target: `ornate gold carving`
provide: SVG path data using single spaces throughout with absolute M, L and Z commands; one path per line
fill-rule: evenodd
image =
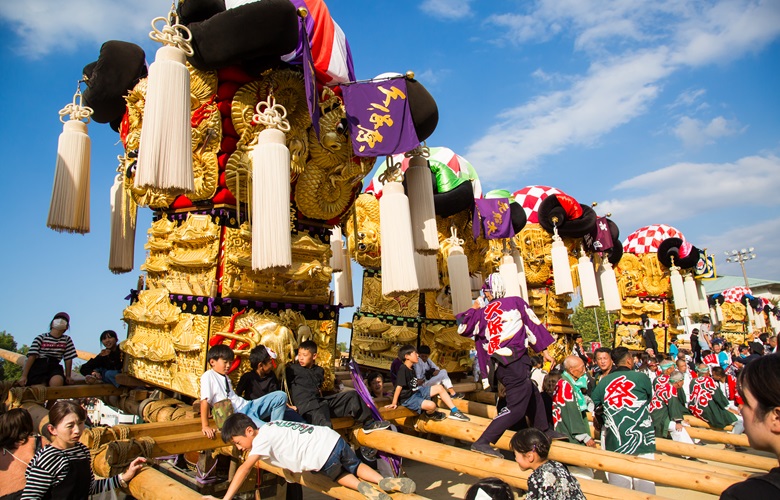
M 351 213 L 346 223 L 342 226 L 347 236 L 350 254 L 362 266 L 371 269 L 379 269 L 381 266 L 379 208 L 378 200 L 371 194 L 360 194 L 355 201 L 355 211 L 357 215 L 357 222 Z
M 155 290 L 146 290 L 139 292 L 138 301 L 126 308 L 123 315 L 126 322 L 145 323 L 161 326 L 170 326 L 178 321 L 180 312 L 179 308 L 171 303 L 169 299 L 169 291 L 162 289 Z
M 519 234 L 515 235 L 514 240 L 523 258 L 524 262 L 527 283 L 529 287 L 544 287 L 552 274 L 552 259 L 551 255 L 552 237 L 538 224 L 526 224 Z
M 409 317 L 417 316 L 418 310 L 419 294 L 414 292 L 402 294 L 396 297 L 390 297 L 382 295 L 381 280 L 379 276 L 370 276 L 366 275 L 363 280 L 363 289 L 361 309 L 367 312 L 377 314 L 385 314 Z

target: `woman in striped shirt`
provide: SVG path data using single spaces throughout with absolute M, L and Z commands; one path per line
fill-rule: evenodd
M 56 314 L 50 323 L 50 331 L 35 338 L 28 352 L 27 358 L 19 384 L 23 386 L 28 385 L 42 384 L 50 386 L 60 386 L 71 382 L 70 376 L 72 365 L 72 360 L 77 357 L 75 347 L 70 336 L 64 334 L 69 329 L 69 315 L 63 311 Z M 64 372 L 61 363 L 65 359 L 65 369 Z
M 81 500 L 91 495 L 114 489 L 119 486 L 127 488 L 127 484 L 143 466 L 146 460 L 140 457 L 135 459 L 124 473 L 106 479 L 96 480 L 92 471 L 89 449 L 78 440 L 84 429 L 86 412 L 78 403 L 68 400 L 58 400 L 49 411 L 49 423 L 47 427 L 52 437 L 52 444 L 38 451 L 28 466 L 26 472 L 26 483 L 21 500 L 46 499 Z

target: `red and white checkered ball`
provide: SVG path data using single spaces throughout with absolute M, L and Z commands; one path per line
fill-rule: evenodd
M 752 291 L 747 287 L 741 286 L 743 287 L 735 287 L 725 290 L 722 292 L 725 302 L 733 303 L 740 302 L 743 296 L 747 294 L 752 296 Z
M 624 252 L 636 254 L 653 253 L 657 253 L 658 245 L 667 238 L 674 237 L 679 238 L 685 241 L 685 237 L 680 231 L 673 227 L 663 224 L 655 224 L 640 228 L 629 235 L 623 242 Z
M 559 189 L 551 187 L 539 185 L 531 185 L 523 188 L 517 191 L 513 194 L 515 201 L 521 205 L 524 209 L 529 223 L 539 223 L 538 210 L 541 203 L 546 197 L 552 194 L 565 194 Z

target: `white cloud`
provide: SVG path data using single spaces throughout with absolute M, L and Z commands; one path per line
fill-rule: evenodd
M 162 16 L 167 17 L 170 6 L 157 0 L 136 0 L 129 2 L 118 0 L 68 0 L 64 2 L 57 0 L 26 0 L 0 2 L 0 18 L 8 25 L 18 38 L 18 42 L 12 45 L 12 49 L 19 54 L 31 58 L 39 58 L 54 50 L 63 51 L 73 51 L 83 44 L 100 44 L 111 39 L 119 39 L 142 44 L 146 42 L 145 34 L 151 31 L 151 21 L 156 17 Z
M 744 248 L 755 247 L 756 259 L 745 264 L 748 277 L 780 281 L 780 226 L 780 217 L 766 220 L 761 220 L 712 234 L 701 234 L 698 239 L 702 241 L 701 245 L 707 248 L 708 252 L 715 255 L 717 270 L 719 275 L 728 275 L 741 276 L 741 269 L 738 263 L 729 264 L 725 262 L 724 252 Z
M 458 20 L 472 15 L 470 4 L 472 0 L 424 0 L 419 8 L 433 17 L 449 20 Z
M 687 89 L 679 94 L 675 101 L 668 107 L 671 109 L 682 107 L 689 107 L 700 101 L 706 93 L 706 89 Z
M 532 169 L 542 158 L 574 146 L 589 146 L 617 127 L 646 112 L 660 93 L 666 78 L 687 67 L 732 60 L 752 51 L 758 51 L 780 35 L 780 2 L 756 0 L 726 0 L 715 4 L 675 0 L 648 2 L 616 0 L 539 0 L 526 12 L 495 15 L 488 18 L 486 23 L 506 30 L 503 40 L 517 44 L 541 42 L 561 31 L 574 38 L 574 48 L 591 61 L 585 75 L 572 75 L 569 88 L 535 96 L 498 114 L 494 125 L 468 148 L 468 157 L 487 181 L 497 181 L 508 170 L 521 173 Z M 736 133 L 737 125 L 719 116 L 707 124 L 681 119 L 673 133 L 693 143 L 706 143 L 715 138 Z M 701 90 L 680 98 L 694 100 L 701 96 Z M 537 76 L 546 75 L 543 67 L 533 73 Z
M 673 130 L 674 135 L 684 142 L 686 147 L 690 147 L 697 148 L 705 145 L 714 143 L 716 139 L 737 134 L 744 130 L 736 120 L 728 120 L 721 116 L 719 116 L 706 123 L 698 119 L 696 119 L 686 116 L 682 116 Z
M 780 158 L 773 155 L 744 157 L 732 163 L 678 163 L 658 170 L 645 173 L 617 184 L 612 190 L 624 192 L 622 196 L 601 202 L 598 207 L 602 213 L 611 212 L 620 227 L 635 228 L 659 222 L 672 223 L 688 219 L 712 211 L 727 214 L 735 210 L 760 214 L 762 209 L 780 207 L 780 199 L 776 194 L 780 189 Z M 775 239 L 780 232 L 774 232 Z M 739 182 L 735 182 L 735 177 L 739 177 Z

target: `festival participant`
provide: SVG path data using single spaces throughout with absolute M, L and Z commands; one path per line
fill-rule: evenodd
M 595 448 L 597 444 L 590 434 L 590 427 L 586 416 L 588 409 L 588 399 L 583 392 L 587 384 L 586 370 L 584 362 L 577 356 L 573 355 L 564 359 L 563 365 L 564 371 L 561 378 L 557 384 L 552 409 L 552 416 L 555 431 L 566 435 L 571 443 L 576 443 Z M 589 468 L 571 466 L 570 471 L 576 477 L 593 479 L 593 470 Z
M 231 380 L 227 375 L 235 354 L 231 348 L 223 344 L 217 344 L 209 349 L 207 353 L 207 361 L 210 367 L 201 377 L 200 400 L 200 415 L 202 426 L 202 433 L 211 440 L 215 437 L 217 429 L 210 427 L 208 417 L 210 408 L 216 421 L 220 422 L 234 412 L 245 413 L 259 426 L 265 425 L 265 419 L 278 420 L 283 418 L 286 409 L 287 397 L 283 391 L 276 391 L 254 400 L 249 401 L 237 395 L 233 389 Z
M 737 409 L 743 402 L 737 391 L 737 378 L 729 373 L 725 370 L 719 367 L 713 367 L 711 370 L 711 375 L 713 379 L 718 385 L 719 389 L 729 402 L 729 409 Z
M 384 391 L 384 379 L 382 374 L 378 372 L 368 372 L 366 380 L 366 385 L 370 393 L 373 398 L 392 397 L 392 394 Z
M 653 393 L 649 378 L 644 374 L 632 370 L 633 363 L 627 347 L 618 347 L 613 350 L 612 356 L 615 368 L 610 374 L 602 378 L 593 394 L 593 400 L 596 407 L 603 406 L 603 450 L 654 459 L 655 447 L 655 436 L 649 410 L 649 406 Z M 655 494 L 655 484 L 650 481 L 608 472 L 607 476 L 610 484 L 649 493 Z
M 699 339 L 699 328 L 693 328 L 690 335 L 690 341 L 693 358 L 693 363 L 697 364 L 701 362 L 702 348 Z
M 116 375 L 121 372 L 123 364 L 122 353 L 118 345 L 118 335 L 112 330 L 106 330 L 100 334 L 100 341 L 104 348 L 99 354 L 82 365 L 79 369 L 80 373 L 85 376 L 85 380 L 87 384 L 96 384 L 105 381 L 109 382 L 116 387 L 120 387 L 116 379 Z
M 235 390 L 236 394 L 249 401 L 255 400 L 278 391 L 282 390 L 279 380 L 274 372 L 276 366 L 276 353 L 262 345 L 258 345 L 251 350 L 249 357 L 250 369 L 240 377 Z M 303 423 L 303 418 L 296 412 L 296 408 L 288 403 L 284 413 L 283 420 Z
M 49 411 L 49 422 L 47 428 L 52 437 L 51 445 L 44 447 L 37 452 L 27 468 L 27 481 L 21 499 L 26 500 L 52 498 L 83 499 L 91 495 L 121 487 L 126 488 L 128 483 L 143 466 L 147 459 L 141 457 L 135 458 L 124 473 L 106 479 L 96 480 L 93 474 L 89 449 L 78 440 L 84 430 L 84 423 L 86 419 L 86 411 L 76 402 L 69 400 L 58 400 Z
M 528 428 L 520 430 L 513 436 L 510 442 L 517 463 L 522 470 L 532 469 L 533 473 L 528 477 L 528 493 L 525 500 L 585 500 L 585 497 L 576 478 L 571 475 L 566 466 L 556 461 L 549 460 L 550 440 L 544 433 L 534 428 Z
M 610 373 L 613 368 L 613 364 L 611 356 L 611 349 L 604 347 L 599 347 L 595 352 L 596 363 L 598 368 L 598 373 L 593 372 L 597 383 L 599 382 L 601 378 Z
M 399 369 L 391 403 L 384 408 L 395 409 L 400 404 L 420 414 L 423 410 L 430 419 L 438 421 L 448 417 L 441 412 L 437 411 L 437 405 L 431 398 L 438 396 L 446 406 L 450 408 L 449 417 L 459 421 L 470 421 L 469 417 L 460 411 L 454 404 L 445 389 L 442 385 L 427 386 L 419 385 L 419 380 L 416 376 L 413 366 L 419 362 L 419 356 L 414 346 L 406 344 L 399 348 L 398 357 L 404 361 Z
M 477 300 L 471 309 L 457 315 L 459 334 L 475 339 L 481 374 L 487 373 L 488 359 L 496 363 L 495 373 L 498 379 L 506 388 L 507 407 L 495 417 L 487 428 L 472 446 L 471 450 L 497 457 L 503 457 L 500 452 L 489 445 L 498 441 L 504 432 L 528 415 L 532 418 L 532 424 L 553 438 L 561 439 L 566 437 L 551 429 L 544 411 L 544 406 L 540 393 L 530 379 L 530 358 L 527 350 L 530 345 L 538 352 L 542 352 L 546 359 L 553 361 L 545 349 L 555 341 L 536 316 L 530 306 L 521 297 L 505 297 L 506 291 L 500 274 L 492 273 L 486 281 L 483 290 L 487 304 L 482 308 L 482 301 Z M 487 378 L 482 378 L 484 389 L 490 385 Z
M 20 499 L 26 482 L 25 477 L 25 471 L 29 462 L 41 446 L 41 437 L 34 434 L 34 428 L 32 418 L 28 411 L 22 408 L 16 408 L 0 414 L 0 447 L 2 447 L 2 454 L 0 454 L 0 468 L 3 472 L 3 481 L 0 481 L 0 500 L 16 500 Z
M 239 451 L 249 451 L 248 457 L 235 473 L 223 499 L 230 500 L 237 494 L 249 473 L 260 459 L 267 459 L 274 465 L 295 473 L 310 472 L 324 475 L 346 488 L 359 491 L 365 498 L 377 500 L 393 500 L 385 491 L 399 491 L 412 494 L 416 488 L 415 482 L 407 478 L 386 478 L 360 460 L 348 444 L 338 433 L 327 427 L 278 420 L 258 428 L 252 420 L 243 414 L 234 414 L 227 419 L 222 429 L 222 439 L 227 443 L 234 443 Z
M 532 381 L 541 392 L 544 380 L 544 379 L 548 372 L 543 369 L 544 361 L 542 357 L 538 356 L 531 356 L 531 365 L 532 367 L 530 377 Z
M 69 315 L 64 312 L 58 312 L 50 322 L 50 331 L 36 337 L 33 341 L 27 355 L 27 359 L 23 368 L 22 375 L 17 382 L 22 386 L 41 384 L 53 387 L 71 383 L 72 360 L 77 357 L 75 347 L 70 336 L 64 334 L 69 328 Z M 64 358 L 65 370 L 60 363 Z
M 679 393 L 684 383 L 684 375 L 678 371 L 674 370 L 674 364 L 670 364 L 672 372 L 658 377 L 655 382 L 653 395 L 650 406 L 650 414 L 653 421 L 656 437 L 663 438 L 671 437 L 674 441 L 690 444 L 694 444 L 684 427 L 689 424 L 684 422 L 684 414 L 688 412 L 680 397 Z
M 574 337 L 575 344 L 574 345 L 572 354 L 578 356 L 583 361 L 586 366 L 590 364 L 591 361 L 589 356 L 587 354 L 585 349 L 583 345 L 584 340 L 581 334 L 575 334 Z
M 324 369 L 316 364 L 318 348 L 314 341 L 308 340 L 301 343 L 298 348 L 297 363 L 287 363 L 285 371 L 287 384 L 293 404 L 297 407 L 298 413 L 310 424 L 332 427 L 331 417 L 351 417 L 363 426 L 363 431 L 367 433 L 390 428 L 390 423 L 384 420 L 376 421 L 369 408 L 356 391 L 345 391 L 323 396 L 321 391 L 324 380 Z
M 415 374 L 418 379 L 418 385 L 430 387 L 438 384 L 442 384 L 452 398 L 463 398 L 463 394 L 458 393 L 454 390 L 453 385 L 447 371 L 438 367 L 429 357 L 431 353 L 430 347 L 426 345 L 421 345 L 418 351 L 419 361 L 413 365 Z
M 659 353 L 657 341 L 654 330 L 658 324 L 656 320 L 649 318 L 647 314 L 643 313 L 641 316 L 642 336 L 645 346 L 646 352 L 652 356 L 655 356 Z
M 721 429 L 730 425 L 734 426 L 730 433 L 739 434 L 743 433 L 743 421 L 738 409 L 730 409 L 728 400 L 718 388 L 716 383 L 709 373 L 709 367 L 703 363 L 697 369 L 698 377 L 691 382 L 689 409 L 693 415 L 704 420 L 712 427 Z M 735 449 L 734 445 L 726 445 L 726 449 Z
M 683 375 L 684 379 L 682 390 L 683 394 L 685 398 L 685 407 L 687 408 L 687 403 L 689 400 L 690 388 L 691 382 L 693 378 L 687 362 L 683 359 L 677 359 L 676 364 L 677 370 Z
M 676 336 L 672 337 L 672 338 L 670 342 L 669 349 L 669 356 L 670 356 L 672 360 L 676 360 L 678 356 L 679 353 L 678 340 Z
M 768 354 L 772 354 L 777 353 L 777 335 L 773 335 L 767 338 L 768 346 L 767 352 Z
M 772 354 L 748 364 L 740 375 L 740 394 L 744 401 L 742 408 L 746 434 L 752 449 L 770 452 L 780 459 L 780 355 Z M 775 467 L 764 475 L 754 475 L 745 481 L 731 486 L 722 493 L 721 500 L 750 500 L 780 498 L 780 467 Z

